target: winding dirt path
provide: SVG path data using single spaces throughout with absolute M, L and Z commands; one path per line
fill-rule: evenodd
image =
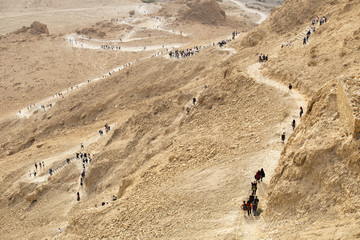
M 247 7 L 246 4 L 240 1 L 236 0 L 229 0 L 234 3 L 244 10 L 245 11 L 249 13 L 253 13 L 259 15 L 260 17 L 260 19 L 254 23 L 261 24 L 264 20 L 268 18 L 270 14 L 262 12 L 258 10 L 250 8 Z
M 295 103 L 293 106 L 292 114 L 286 117 L 284 121 L 277 126 L 274 126 L 274 131 L 279 132 L 279 138 L 271 139 L 268 144 L 269 148 L 254 156 L 253 156 L 266 171 L 266 177 L 263 183 L 258 185 L 258 191 L 257 195 L 260 200 L 260 208 L 262 209 L 266 208 L 267 200 L 267 188 L 278 164 L 281 153 L 285 145 L 279 145 L 281 131 L 287 133 L 287 138 L 292 134 L 293 130 L 291 126 L 291 121 L 295 118 L 298 125 L 301 122 L 298 114 L 300 105 L 304 108 L 307 104 L 305 97 L 301 95 L 298 91 L 293 89 L 289 92 L 288 86 L 276 81 L 262 75 L 261 70 L 261 63 L 256 63 L 249 66 L 247 73 L 252 79 L 261 84 L 265 84 L 278 90 L 280 94 L 284 94 L 284 98 L 291 97 Z M 238 214 L 239 219 L 237 229 L 237 235 L 240 236 L 244 239 L 259 239 L 261 232 L 261 223 L 263 220 L 262 216 L 259 217 L 249 216 L 242 217 L 244 211 L 240 210 Z M 249 182 L 253 180 L 253 175 L 249 174 L 246 177 Z

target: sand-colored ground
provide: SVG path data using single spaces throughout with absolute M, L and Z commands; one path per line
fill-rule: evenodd
M 314 0 L 287 2 L 266 19 L 264 10 L 279 4 L 274 1 L 259 2 L 213 1 L 183 1 L 179 0 L 145 4 L 131 0 L 116 8 L 116 1 L 99 8 L 99 2 L 67 3 L 48 5 L 21 2 L 17 5 L 2 0 L 3 18 L 9 20 L 9 32 L 1 37 L 1 112 L 0 153 L 1 163 L 0 234 L 4 239 L 274 239 L 305 238 L 318 239 L 355 238 L 358 219 L 358 139 L 353 132 L 345 131 L 344 120 L 350 127 L 353 111 L 357 117 L 356 95 L 358 70 L 355 63 L 358 52 L 358 29 L 346 21 L 345 16 L 356 16 L 358 4 L 340 0 L 336 5 L 326 1 L 321 5 Z M 266 175 L 258 190 L 260 216 L 245 216 L 240 206 L 248 197 L 255 172 L 264 167 Z M 33 21 L 33 12 L 39 12 L 37 19 L 46 24 L 50 32 L 49 37 L 31 29 L 13 32 L 21 21 Z M 301 41 L 312 17 L 325 14 L 329 20 L 312 34 L 309 43 L 303 47 Z M 170 58 L 167 53 L 173 47 L 185 48 L 203 46 L 194 56 L 178 59 Z M 83 186 L 79 185 L 83 164 L 75 155 L 79 151 L 91 153 L 92 161 L 84 164 L 86 173 Z M 346 68 L 346 94 L 340 95 L 336 78 L 343 74 Z M 233 31 L 239 32 L 235 39 L 221 48 L 216 44 L 219 40 L 230 39 Z M 335 49 L 335 32 L 342 32 L 342 46 Z M 269 62 L 258 63 L 259 53 L 269 54 Z M 98 132 L 107 122 L 112 129 L 100 137 Z M 36 178 L 32 174 L 35 164 L 43 161 L 46 168 L 38 168 Z M 299 106 L 304 107 L 305 115 L 299 118 Z M 10 21 L 15 15 L 25 17 L 20 21 Z M 292 47 L 280 47 L 287 41 L 292 41 Z M 286 133 L 285 144 L 279 139 L 282 132 Z M 294 132 L 290 124 L 294 118 L 297 125 Z M 76 192 L 80 192 L 81 200 L 76 202 Z M 128 16 L 131 9 L 135 9 L 135 16 Z M 328 39 L 333 51 L 323 42 Z M 51 177 L 48 173 L 49 167 L 55 171 Z M 300 226 L 309 226 L 304 234 Z M 293 10 L 303 14 L 293 17 Z M 289 81 L 295 87 L 289 92 Z M 337 51 L 336 57 L 332 59 L 330 54 Z M 86 148 L 80 149 L 81 142 Z M 92 15 L 93 21 L 86 17 Z

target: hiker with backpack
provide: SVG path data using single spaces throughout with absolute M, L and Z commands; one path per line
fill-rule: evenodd
M 257 182 L 255 181 L 251 183 L 252 187 L 252 195 L 256 195 L 257 187 Z
M 244 216 L 246 214 L 247 210 L 247 205 L 245 201 L 243 201 L 242 208 L 243 212 L 244 210 Z
M 256 213 L 257 209 L 257 205 L 255 202 L 253 205 L 253 212 L 254 216 L 258 215 Z
M 260 176 L 261 182 L 264 177 L 265 179 L 265 173 L 263 169 L 264 168 L 261 168 L 260 172 Z
M 260 182 L 260 171 L 258 171 L 254 177 L 256 180 L 256 182 Z
M 248 216 L 252 215 L 251 214 L 252 205 L 249 200 L 247 203 L 247 208 Z

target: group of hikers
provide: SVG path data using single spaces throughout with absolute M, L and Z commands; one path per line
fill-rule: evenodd
M 311 20 L 311 25 L 312 25 L 308 31 L 307 31 L 306 35 L 303 39 L 303 45 L 306 45 L 309 40 L 310 35 L 316 31 L 315 27 L 312 27 L 316 25 L 316 24 L 320 24 L 318 25 L 320 26 L 327 22 L 327 19 L 324 15 L 321 19 L 317 16 Z
M 37 162 L 39 163 L 35 162 L 34 164 L 35 170 L 34 168 L 33 172 L 30 170 L 29 171 L 30 178 L 32 176 L 32 172 L 33 174 L 33 176 L 36 177 L 37 175 L 38 167 L 40 172 L 40 170 L 45 168 L 45 164 L 44 161 L 40 161 L 42 162 Z
M 220 48 L 221 48 L 228 43 L 231 42 L 231 39 L 228 39 L 220 41 L 219 40 L 218 44 Z
M 303 39 L 303 45 L 306 45 L 309 40 L 311 34 L 315 32 L 316 31 L 315 27 L 310 27 L 310 28 L 307 32 L 305 37 Z
M 176 49 L 169 52 L 169 57 L 172 58 L 184 58 L 192 56 L 199 52 L 202 48 L 203 49 L 213 46 L 213 47 L 215 46 L 215 42 L 209 44 L 201 46 L 195 46 L 191 48 L 189 48 L 185 50 L 180 50 Z M 222 40 L 217 43 L 219 46 L 221 48 L 228 43 L 235 39 L 235 38 L 238 34 L 237 30 L 232 33 L 232 39 L 230 39 Z
M 101 45 L 101 49 L 108 50 L 115 50 L 113 49 L 117 50 L 121 50 L 121 46 L 106 45 Z
M 248 216 L 249 216 L 253 213 L 254 216 L 258 216 L 258 210 L 259 200 L 256 195 L 258 183 L 259 185 L 265 177 L 265 173 L 262 167 L 260 171 L 259 169 L 254 176 L 255 180 L 254 182 L 251 182 L 251 193 L 248 200 L 247 201 L 243 201 L 242 208 L 244 212 L 245 215 L 247 211 Z
M 261 62 L 265 62 L 268 61 L 268 55 L 262 54 L 262 52 L 259 56 L 259 60 L 260 64 Z
M 111 128 L 109 127 L 111 126 L 106 123 L 104 126 L 106 134 L 107 133 L 109 132 Z M 100 136 L 104 135 L 103 134 L 103 130 L 101 128 L 99 131 Z
M 75 155 L 76 159 L 78 159 L 82 160 L 82 171 L 80 175 L 80 187 L 82 187 L 83 186 L 86 173 L 86 166 L 91 163 L 92 159 L 90 153 L 88 153 L 76 152 Z M 78 192 L 76 193 L 77 201 L 80 201 L 80 193 Z M 84 149 L 84 146 L 82 142 L 79 149 Z
M 172 58 L 183 58 L 187 57 L 192 56 L 197 53 L 198 53 L 201 48 L 201 45 L 200 47 L 196 46 L 192 47 L 194 48 L 189 48 L 185 50 L 181 50 L 175 49 L 177 50 L 171 51 L 169 53 L 169 57 Z
M 321 19 L 317 16 L 311 20 L 311 25 L 307 31 L 306 29 L 306 33 L 304 37 L 303 38 L 303 45 L 306 45 L 309 41 L 310 35 L 316 31 L 315 25 L 318 24 L 320 26 L 327 22 L 327 19 L 324 15 Z M 285 45 L 287 47 L 292 46 L 292 42 L 290 41 L 286 41 L 286 45 L 282 44 L 281 47 L 282 49 Z M 300 40 L 303 35 L 303 33 L 302 33 L 298 36 L 301 38 L 299 38 Z
M 312 25 L 314 25 L 318 23 L 319 23 L 320 26 L 325 23 L 327 22 L 327 18 L 324 16 L 320 19 L 317 15 L 316 17 L 312 19 Z

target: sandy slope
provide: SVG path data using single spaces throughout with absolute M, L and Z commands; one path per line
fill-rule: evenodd
M 105 21 L 79 30 L 93 35 L 75 38 L 81 44 L 89 44 L 90 49 L 72 48 L 63 35 L 48 37 L 28 33 L 10 34 L 1 39 L 4 47 L 2 70 L 5 74 L 1 82 L 3 115 L 33 102 L 50 97 L 49 102 L 57 103 L 44 111 L 23 109 L 24 118 L 11 117 L 0 122 L 0 127 L 7 130 L 0 133 L 1 162 L 5 168 L 0 169 L 1 184 L 0 213 L 0 235 L 5 238 L 104 239 L 250 239 L 271 238 L 275 239 L 304 238 L 354 238 L 359 215 L 358 186 L 358 139 L 346 130 L 336 80 L 326 80 L 332 77 L 336 78 L 346 70 L 349 96 L 356 95 L 356 84 L 358 43 L 358 29 L 345 20 L 346 13 L 356 17 L 358 3 L 325 1 L 321 7 L 316 0 L 286 2 L 284 6 L 276 9 L 273 16 L 247 34 L 242 34 L 223 48 L 208 47 L 188 59 L 172 59 L 144 51 L 127 55 L 120 51 L 99 51 L 95 49 L 99 43 L 133 44 L 133 48 L 163 40 L 169 44 L 177 42 L 201 45 L 228 37 L 238 23 L 250 18 L 220 19 L 214 26 L 203 23 L 223 14 L 220 8 L 230 9 L 235 3 L 225 2 L 206 4 L 178 0 L 165 4 L 159 13 L 166 21 L 158 25 L 137 16 L 131 26 L 118 28 L 118 23 Z M 259 217 L 245 216 L 240 206 L 250 193 L 250 183 L 259 168 L 265 168 L 266 176 L 258 191 L 262 213 Z M 315 13 L 321 11 L 339 21 L 318 28 L 307 46 L 295 40 L 292 47 L 280 48 L 283 42 L 299 38 Z M 94 160 L 87 165 L 84 186 L 80 188 L 79 177 L 82 167 L 80 161 L 74 160 L 67 166 L 64 158 L 73 156 L 76 151 L 90 152 Z M 28 173 L 34 163 L 44 160 L 47 168 L 38 171 L 38 177 L 30 177 Z M 40 65 L 33 51 L 22 50 L 22 45 L 31 50 L 39 46 L 41 56 L 47 58 Z M 175 32 L 185 32 L 186 36 L 165 31 L 153 37 L 156 26 Z M 98 132 L 107 123 L 112 124 L 112 131 L 100 137 Z M 259 53 L 269 54 L 269 61 L 262 64 L 256 63 Z M 333 35 L 338 31 L 342 32 L 342 47 L 337 47 L 338 36 Z M 299 106 L 303 106 L 307 114 L 299 121 Z M 52 98 L 53 92 L 64 90 L 63 97 Z M 286 144 L 281 143 L 279 135 L 286 131 Z M 54 176 L 48 177 L 47 171 L 50 167 L 56 170 Z M 119 37 L 125 36 L 125 43 L 111 42 Z M 200 14 L 195 14 L 191 6 L 201 7 Z M 67 93 L 68 88 L 77 84 L 81 87 Z M 293 119 L 298 123 L 294 132 L 290 126 Z M 189 13 L 189 21 L 179 17 L 184 13 Z M 214 16 L 205 16 L 211 9 L 216 9 Z M 290 81 L 295 88 L 289 93 L 287 86 Z M 252 23 L 243 23 L 240 30 L 248 28 Z M 35 81 L 19 81 L 23 78 L 33 77 Z M 142 26 L 147 26 L 149 31 L 141 34 Z M 81 196 L 81 201 L 76 201 L 77 190 Z M 125 68 L 124 63 L 137 62 Z M 32 91 L 26 84 L 37 86 Z M 353 105 L 356 113 L 356 100 L 351 100 Z M 79 149 L 80 143 L 84 143 L 85 149 Z M 335 58 L 331 58 L 333 51 L 338 53 Z M 66 4 L 57 10 L 47 11 L 62 11 Z M 18 56 L 10 59 L 6 54 Z M 88 78 L 98 80 L 87 83 Z M 117 201 L 112 201 L 113 195 L 117 196 Z M 328 38 L 329 46 L 323 42 Z

